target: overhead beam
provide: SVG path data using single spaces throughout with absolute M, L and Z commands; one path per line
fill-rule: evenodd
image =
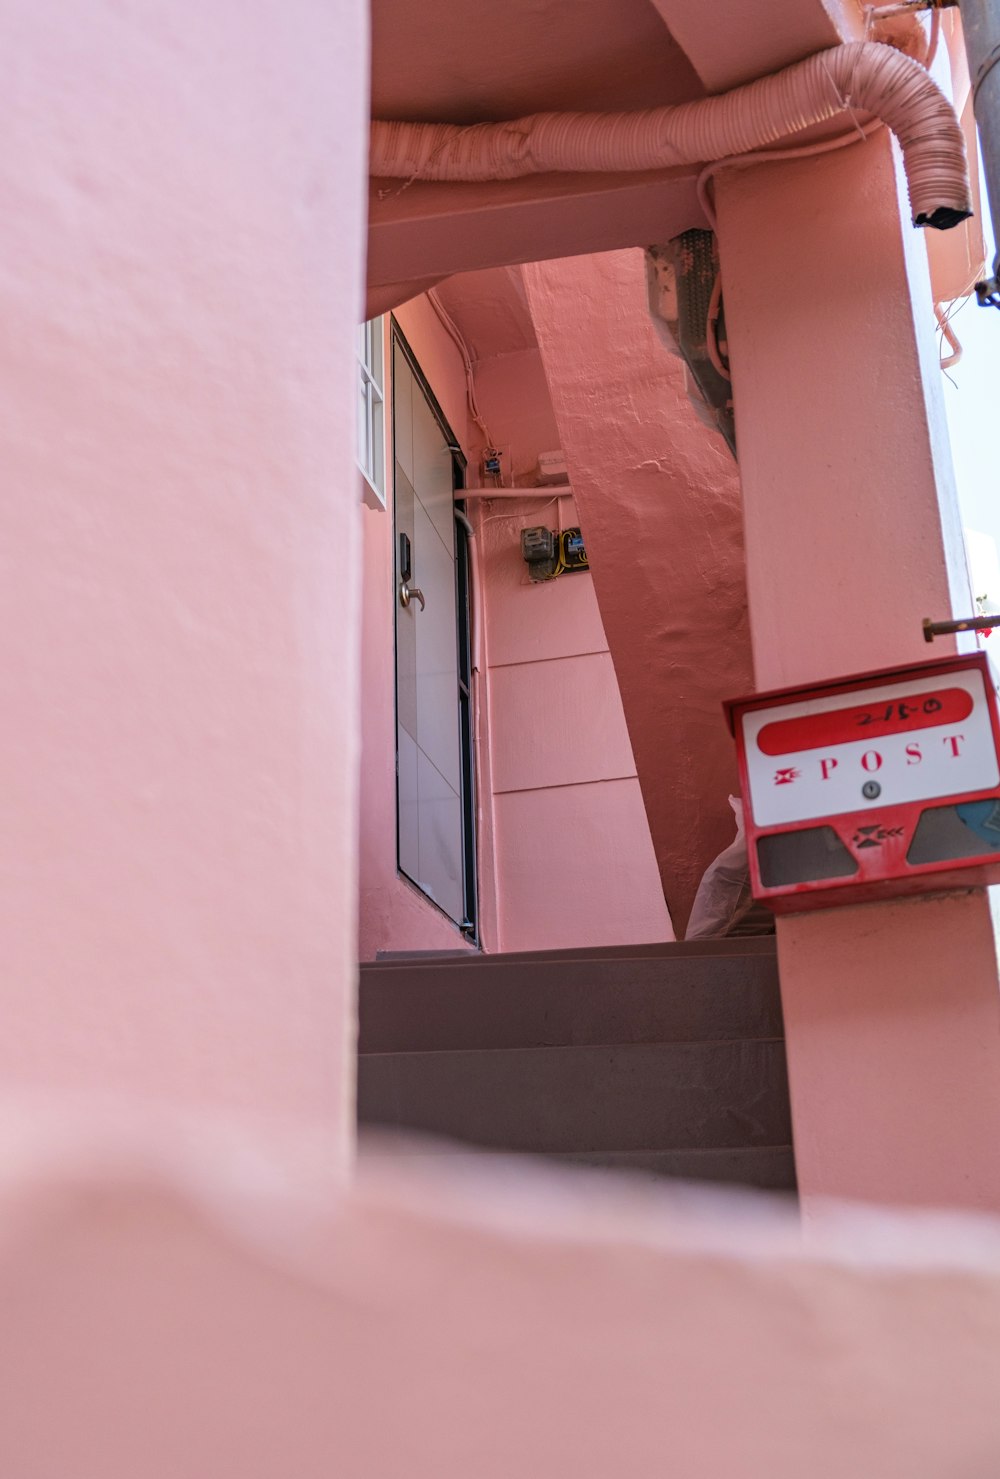
M 595 175 L 552 175 L 485 184 L 421 182 L 372 181 L 368 254 L 368 292 L 442 278 L 466 271 L 597 252 L 666 240 L 689 227 L 706 224 L 696 197 L 694 172 L 674 169 L 619 176 Z
M 755 26 L 748 26 L 746 0 L 702 0 L 695 6 L 688 0 L 650 0 L 710 93 L 719 93 L 793 63 L 824 48 L 862 37 L 863 25 L 860 7 L 838 0 L 771 0 Z
M 524 263 L 664 241 L 686 229 L 706 224 L 694 192 L 695 171 L 677 169 L 618 176 L 594 175 L 536 176 L 514 181 L 467 184 L 373 179 L 371 183 L 368 265 L 369 304 L 381 311 L 433 282 L 463 271 Z M 861 9 L 843 0 L 770 0 L 766 23 L 747 31 L 745 0 L 710 0 L 693 8 L 688 0 L 650 0 L 708 90 L 717 93 L 776 70 L 821 49 L 861 35 Z

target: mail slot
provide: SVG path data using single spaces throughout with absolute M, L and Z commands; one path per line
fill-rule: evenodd
M 986 653 L 979 652 L 732 700 L 723 705 L 737 745 L 753 893 L 778 914 L 1000 882 L 1000 727 L 996 687 Z

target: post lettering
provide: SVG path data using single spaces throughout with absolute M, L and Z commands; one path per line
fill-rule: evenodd
M 943 737 L 943 742 L 951 747 L 951 755 L 958 758 L 960 754 L 959 748 L 959 744 L 964 742 L 964 735 L 952 735 Z
M 905 752 L 907 756 L 907 766 L 918 764 L 922 761 L 922 754 L 919 743 L 914 742 L 907 745 Z
M 831 773 L 838 765 L 838 760 L 834 758 L 825 759 L 820 762 L 821 766 L 822 780 L 828 779 Z
M 861 757 L 861 764 L 864 769 L 869 772 L 874 772 L 879 770 L 883 763 L 881 755 L 874 750 L 870 750 Z

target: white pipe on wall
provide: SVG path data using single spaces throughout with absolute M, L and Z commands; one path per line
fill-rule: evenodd
M 495 487 L 488 486 L 456 490 L 456 497 L 462 500 L 475 499 L 545 499 L 550 501 L 555 498 L 572 496 L 572 487 L 568 484 L 551 484 L 537 487 L 512 488 L 503 486 Z

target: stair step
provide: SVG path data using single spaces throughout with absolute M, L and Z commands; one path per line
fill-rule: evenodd
M 797 1188 L 793 1148 L 787 1144 L 782 1146 L 742 1147 L 722 1149 L 643 1152 L 579 1152 L 558 1157 L 570 1163 L 670 1178 L 730 1185 L 741 1185 L 776 1191 L 793 1191 Z
M 473 1167 L 480 1165 L 484 1157 L 499 1156 L 507 1160 L 537 1163 L 539 1159 L 576 1166 L 672 1179 L 723 1185 L 740 1185 L 765 1190 L 793 1192 L 797 1187 L 792 1145 L 696 1150 L 645 1151 L 580 1151 L 549 1155 L 534 1153 L 488 1150 L 448 1140 L 435 1139 L 412 1142 L 391 1142 L 392 1155 L 418 1161 L 446 1161 L 457 1166 L 468 1163 Z M 360 1157 L 372 1154 L 372 1147 L 362 1140 Z M 376 1143 L 375 1154 L 383 1149 Z
M 363 962 L 363 968 L 387 966 L 406 969 L 416 963 L 467 964 L 522 963 L 534 961 L 596 959 L 649 958 L 671 959 L 687 955 L 776 955 L 776 937 L 771 935 L 706 940 L 656 942 L 630 945 L 593 946 L 514 952 L 486 953 L 471 948 L 441 951 L 418 950 L 412 951 L 378 952 L 375 961 Z
M 728 1040 L 735 1038 L 777 1038 L 783 1035 L 777 963 L 772 941 L 696 942 L 708 946 L 731 943 L 740 949 L 672 949 L 669 954 L 579 954 L 564 952 L 528 957 L 502 956 L 364 965 L 361 969 L 359 1016 L 359 1052 L 363 1055 L 391 1052 Z
M 787 1146 L 791 1137 L 784 1045 L 780 1040 L 681 1041 L 605 1046 L 551 1047 L 367 1054 L 359 1060 L 358 1107 L 359 1121 L 447 1136 L 479 1146 L 544 1153 L 583 1152 L 587 1154 Z

